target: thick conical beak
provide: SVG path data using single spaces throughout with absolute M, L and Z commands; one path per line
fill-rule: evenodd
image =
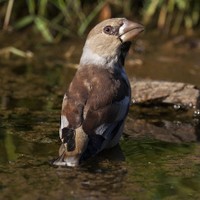
M 119 37 L 122 42 L 125 42 L 130 41 L 137 37 L 140 33 L 144 31 L 144 26 L 138 23 L 133 22 L 126 19 L 125 19 L 122 26 L 120 27 L 119 32 Z

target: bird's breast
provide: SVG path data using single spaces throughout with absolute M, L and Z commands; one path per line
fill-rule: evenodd
M 121 74 L 118 74 L 112 73 L 107 70 L 98 70 L 95 75 L 91 78 L 91 89 L 89 97 L 87 102 L 93 109 L 97 109 L 101 107 L 103 107 L 110 104 L 114 102 L 118 102 L 122 100 L 126 97 L 130 97 L 130 89 L 129 84 L 127 84 L 128 79 L 125 78 L 125 74 L 119 73 Z

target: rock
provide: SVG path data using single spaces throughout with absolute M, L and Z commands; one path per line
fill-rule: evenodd
M 146 80 L 132 80 L 131 83 L 133 102 L 133 103 L 138 104 L 172 104 L 176 105 L 179 104 L 186 107 L 193 108 L 199 108 L 200 90 L 194 85 L 185 83 L 175 82 L 158 81 Z

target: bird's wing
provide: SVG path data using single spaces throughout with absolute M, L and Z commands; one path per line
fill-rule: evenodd
M 88 136 L 90 140 L 97 147 L 98 151 L 110 144 L 117 135 L 121 135 L 124 120 L 127 114 L 130 102 L 130 90 L 129 86 L 123 76 L 118 77 L 117 79 L 110 73 L 106 70 L 91 67 L 87 72 L 87 68 L 83 70 L 79 70 L 76 74 L 69 88 L 68 94 L 64 96 L 62 108 L 61 121 L 60 137 L 63 143 L 68 143 L 67 147 L 72 151 L 75 145 L 74 134 L 74 130 L 81 126 L 83 130 Z M 101 139 L 103 142 L 96 141 Z
M 127 114 L 130 102 L 130 100 L 128 96 L 125 96 L 123 100 L 115 102 L 105 107 L 104 110 L 105 113 L 113 112 L 112 116 L 109 116 L 109 119 L 105 122 L 103 123 L 95 129 L 95 134 L 100 135 L 101 135 L 106 139 L 111 139 L 112 136 L 109 135 L 109 132 L 112 132 L 124 120 Z M 97 110 L 96 112 L 98 112 Z
M 88 110 L 85 120 L 83 122 L 83 129 L 89 134 L 93 134 L 102 135 L 105 139 L 109 139 L 108 140 L 112 138 L 111 133 L 125 118 L 127 114 L 130 103 L 130 99 L 127 95 L 122 100 L 114 102 L 96 110 L 91 110 L 93 109 Z
M 64 95 L 63 102 L 62 101 L 61 119 L 61 123 L 59 133 L 61 141 L 65 144 L 67 143 L 67 147 L 69 151 L 73 151 L 75 147 L 75 130 L 79 127 L 80 127 L 83 121 L 83 111 L 88 97 L 89 89 L 89 85 L 87 81 L 87 77 L 85 75 L 83 78 L 83 74 L 78 70 L 73 79 L 69 87 L 68 93 Z
M 88 132 L 89 141 L 86 149 L 81 158 L 81 161 L 86 160 L 90 157 L 96 154 L 102 150 L 106 148 L 109 148 L 114 146 L 118 143 L 122 133 L 124 124 L 124 121 L 127 114 L 130 103 L 130 99 L 127 95 L 123 100 L 107 105 L 106 107 L 95 110 L 89 110 L 85 120 L 84 120 L 82 125 L 83 129 L 87 134 Z

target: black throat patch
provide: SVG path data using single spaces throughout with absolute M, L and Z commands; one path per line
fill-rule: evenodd
M 121 44 L 118 50 L 119 52 L 119 63 L 123 65 L 121 66 L 124 66 L 125 59 L 128 52 L 130 48 L 131 44 L 131 42 L 125 42 Z

